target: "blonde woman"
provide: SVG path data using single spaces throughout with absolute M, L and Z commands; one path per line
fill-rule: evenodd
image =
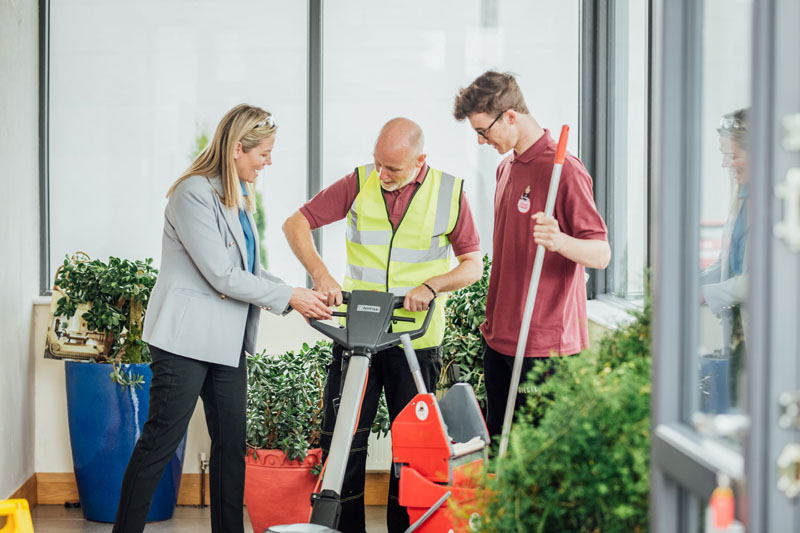
M 262 309 L 282 316 L 294 308 L 306 317 L 321 319 L 331 318 L 325 296 L 307 288 L 293 288 L 260 268 L 257 230 L 252 215 L 254 204 L 254 184 L 265 165 L 270 165 L 277 126 L 270 113 L 258 107 L 242 104 L 231 109 L 218 125 L 212 141 L 168 191 L 162 244 L 162 262 L 159 277 L 149 302 L 143 337 L 149 345 L 153 360 L 148 419 L 125 472 L 113 532 L 142 532 L 153 494 L 165 468 L 186 431 L 198 397 L 202 397 L 211 444 L 210 465 L 211 525 L 213 532 L 243 532 L 243 495 L 245 468 L 246 352 L 254 352 L 259 315 Z

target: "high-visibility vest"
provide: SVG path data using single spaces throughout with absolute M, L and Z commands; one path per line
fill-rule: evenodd
M 396 229 L 392 227 L 378 176 L 374 164 L 357 167 L 359 191 L 348 213 L 346 230 L 347 264 L 343 290 L 369 290 L 386 291 L 402 296 L 432 277 L 446 273 L 450 270 L 451 246 L 448 236 L 453 230 L 459 217 L 462 180 L 429 167 L 425 178 L 414 194 Z M 444 336 L 446 295 L 440 295 L 426 335 L 411 342 L 415 350 L 439 346 Z M 394 332 L 410 331 L 420 328 L 427 312 L 409 312 L 399 308 L 394 315 L 413 317 L 415 322 L 397 322 L 391 327 Z

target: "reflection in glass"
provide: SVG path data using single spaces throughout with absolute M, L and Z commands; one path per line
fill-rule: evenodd
M 721 0 L 705 0 L 703 9 L 702 76 L 698 138 L 700 149 L 699 170 L 700 174 L 699 283 L 697 290 L 700 309 L 698 381 L 695 410 L 711 414 L 742 414 L 745 406 L 745 380 L 747 344 L 746 334 L 747 314 L 747 282 L 748 198 L 750 185 L 748 128 L 750 121 L 750 27 L 752 23 L 752 4 L 748 0 L 732 4 Z M 719 435 L 739 442 L 742 434 L 735 432 L 730 435 Z
M 729 411 L 731 402 L 740 397 L 740 381 L 738 377 L 742 372 L 746 349 L 744 321 L 747 286 L 745 274 L 748 218 L 747 213 L 747 201 L 749 190 L 748 136 L 747 127 L 749 112 L 744 108 L 722 116 L 718 130 L 722 169 L 726 169 L 731 181 L 732 193 L 720 243 L 721 247 L 719 257 L 700 274 L 700 301 L 720 320 L 721 332 L 720 347 L 701 358 L 701 407 L 703 411 L 721 413 Z
M 718 130 L 719 136 L 719 149 L 722 160 L 722 168 L 726 170 L 731 180 L 732 191 L 730 205 L 723 229 L 719 258 L 700 274 L 700 303 L 706 306 L 719 319 L 722 330 L 721 346 L 712 353 L 701 359 L 701 406 L 704 411 L 723 413 L 730 409 L 730 399 L 739 397 L 739 379 L 745 355 L 744 316 L 744 305 L 747 295 L 747 281 L 745 275 L 745 253 L 747 241 L 747 199 L 750 188 L 750 173 L 747 149 L 748 145 L 747 127 L 749 112 L 744 108 L 722 116 Z

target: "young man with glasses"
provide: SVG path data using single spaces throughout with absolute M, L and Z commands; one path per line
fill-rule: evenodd
M 546 251 L 523 364 L 523 378 L 537 364 L 550 365 L 551 357 L 577 354 L 589 345 L 584 268 L 605 268 L 611 258 L 606 226 L 596 208 L 592 194 L 592 179 L 580 161 L 569 152 L 565 158 L 553 217 L 543 216 L 557 144 L 528 111 L 521 91 L 512 74 L 488 71 L 459 92 L 455 100 L 454 117 L 460 121 L 467 119 L 477 134 L 478 144 L 489 144 L 501 154 L 514 151 L 501 162 L 497 170 L 492 267 L 488 291 L 485 322 L 481 326 L 484 343 L 484 376 L 487 394 L 487 425 L 491 436 L 501 433 L 516 348 L 537 245 L 542 243 Z M 518 396 L 515 410 L 523 403 Z
M 375 144 L 372 164 L 359 166 L 351 173 L 320 192 L 287 220 L 283 227 L 292 249 L 313 280 L 315 289 L 328 297 L 327 305 L 341 305 L 343 290 L 378 290 L 405 296 L 404 308 L 394 314 L 415 318 L 415 323 L 397 322 L 394 332 L 419 329 L 431 301 L 437 298 L 437 305 L 426 334 L 413 342 L 427 389 L 434 392 L 441 368 L 441 344 L 444 332 L 444 309 L 446 293 L 471 284 L 481 278 L 482 268 L 478 234 L 462 189 L 462 181 L 427 165 L 422 129 L 415 123 L 405 118 L 395 118 L 383 127 Z M 342 509 L 339 530 L 345 533 L 365 532 L 364 493 L 367 441 L 383 388 L 391 422 L 416 394 L 416 387 L 402 349 L 396 346 L 373 356 L 356 433 L 354 437 L 341 494 Z M 313 244 L 311 230 L 346 218 L 347 267 L 343 287 L 332 277 Z M 321 446 L 327 455 L 336 418 L 333 401 L 339 396 L 343 348 L 336 345 L 324 389 L 324 412 Z M 409 526 L 408 514 L 398 501 L 398 479 L 391 475 L 387 508 L 387 524 L 389 533 L 404 532 Z M 451 269 L 451 248 L 459 264 Z

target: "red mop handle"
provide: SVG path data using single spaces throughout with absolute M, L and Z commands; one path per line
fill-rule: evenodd
M 569 127 L 568 125 L 563 125 L 557 147 L 555 159 L 555 164 L 563 164 L 565 156 Z

